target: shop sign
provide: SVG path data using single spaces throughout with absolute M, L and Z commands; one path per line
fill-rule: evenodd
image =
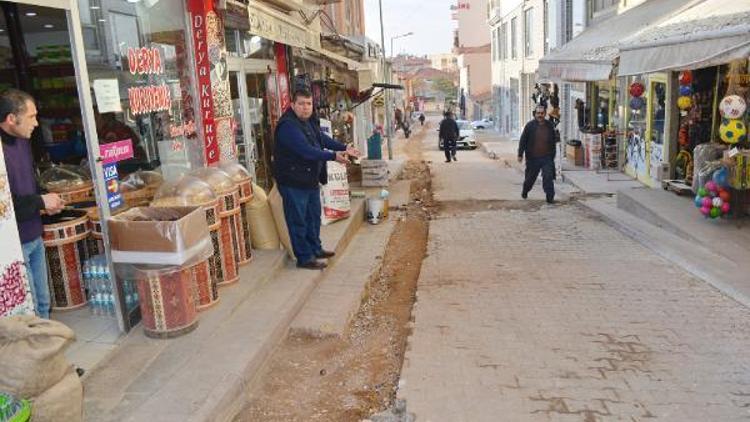
M 191 21 L 196 66 L 199 106 L 203 128 L 206 163 L 210 165 L 217 163 L 220 157 L 215 127 L 211 81 L 211 69 L 208 50 L 207 27 L 207 15 L 212 11 L 208 10 L 212 5 L 207 5 L 200 1 L 194 0 L 189 3 L 192 12 Z
M 99 147 L 103 165 L 104 182 L 107 194 L 107 202 L 111 211 L 123 205 L 123 199 L 119 187 L 119 179 L 117 169 L 117 162 L 128 159 L 133 157 L 133 146 L 131 138 L 106 144 Z
M 292 23 L 283 20 L 267 14 L 255 8 L 249 7 L 248 10 L 250 27 L 249 32 L 267 39 L 289 45 L 303 48 L 309 45 L 309 39 L 307 30 L 296 26 Z
M 280 108 L 282 113 L 286 111 L 291 104 L 291 98 L 289 84 L 289 76 L 287 70 L 287 53 L 286 46 L 277 42 L 275 45 L 275 54 L 277 66 L 278 78 L 279 94 Z
M 113 210 L 123 205 L 122 196 L 119 189 L 119 181 L 116 163 L 103 165 L 104 180 L 107 194 L 107 200 L 110 210 Z
M 138 115 L 169 110 L 172 102 L 171 91 L 165 82 L 159 85 L 136 86 L 128 88 L 128 98 L 131 114 Z M 139 48 L 128 47 L 126 51 L 129 72 L 134 76 L 151 75 L 164 75 L 164 69 L 161 49 L 156 47 L 146 48 L 147 47 Z

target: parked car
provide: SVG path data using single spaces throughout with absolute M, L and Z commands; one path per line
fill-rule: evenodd
M 475 129 L 484 129 L 489 128 L 493 126 L 493 121 L 489 118 L 484 118 L 482 119 L 471 122 L 471 126 Z
M 459 139 L 457 143 L 457 149 L 472 149 L 472 150 L 477 148 L 476 140 L 474 131 L 469 121 L 463 120 L 455 120 L 459 128 Z M 439 138 L 438 146 L 440 150 L 444 150 L 443 144 L 443 140 Z

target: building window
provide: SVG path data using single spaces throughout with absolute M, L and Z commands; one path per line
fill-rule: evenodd
M 511 21 L 511 58 L 516 60 L 517 56 L 517 19 L 515 16 Z
M 505 60 L 508 58 L 507 37 L 508 37 L 507 30 L 507 23 L 503 23 L 501 26 L 500 43 L 501 45 L 500 50 L 501 60 Z
M 544 0 L 543 5 L 543 23 L 544 29 L 543 33 L 544 39 L 544 54 L 546 55 L 549 51 L 549 0 Z
M 524 51 L 525 57 L 529 57 L 533 55 L 533 33 L 532 29 L 533 21 L 533 7 L 524 11 Z

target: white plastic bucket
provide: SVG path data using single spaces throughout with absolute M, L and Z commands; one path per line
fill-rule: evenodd
M 366 217 L 367 221 L 371 224 L 379 224 L 383 220 L 384 216 L 384 211 L 385 203 L 383 199 L 377 198 L 368 198 L 366 202 Z

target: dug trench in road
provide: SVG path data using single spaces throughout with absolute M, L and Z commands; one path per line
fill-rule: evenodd
M 405 144 L 403 151 L 409 159 L 402 177 L 411 181 L 411 201 L 401 215 L 393 212 L 391 218 L 399 218 L 386 247 L 381 270 L 374 278 L 367 290 L 368 294 L 344 336 L 340 337 L 318 338 L 295 335 L 288 336 L 271 357 L 263 372 L 249 389 L 248 405 L 236 416 L 235 421 L 358 421 L 393 405 L 402 366 L 420 269 L 425 256 L 430 215 L 432 211 L 431 177 L 428 166 L 422 159 L 421 145 L 426 133 L 432 133 L 429 122 Z

